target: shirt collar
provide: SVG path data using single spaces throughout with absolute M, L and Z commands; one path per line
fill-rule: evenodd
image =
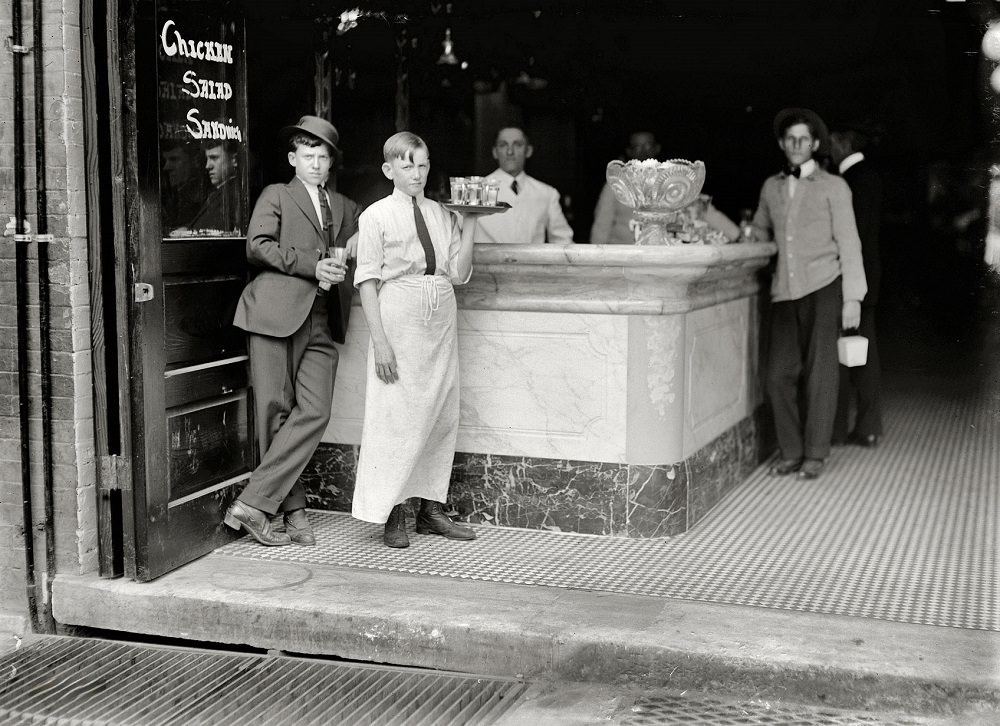
M 850 168 L 865 159 L 863 152 L 854 152 L 843 159 L 839 165 L 839 173 L 842 174 Z
M 310 183 L 297 175 L 296 177 L 305 187 L 309 191 L 311 195 L 316 196 L 318 195 L 318 186 Z
M 526 173 L 522 170 L 518 175 L 514 176 L 503 170 L 498 168 L 496 172 L 490 176 L 498 177 L 509 185 L 510 182 L 516 180 L 520 186 L 523 186 L 527 177 Z
M 814 159 L 810 158 L 800 166 L 800 178 L 803 179 L 810 176 L 817 168 L 817 164 Z
M 413 203 L 412 201 L 413 197 L 407 193 L 399 189 L 394 187 L 390 196 L 397 201 L 405 204 L 411 207 Z M 416 197 L 418 204 L 424 200 L 425 196 L 423 192 L 422 192 Z

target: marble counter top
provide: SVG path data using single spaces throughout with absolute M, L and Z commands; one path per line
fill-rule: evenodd
M 460 308 L 550 312 L 573 312 L 636 315 L 661 315 L 687 312 L 754 294 L 760 287 L 757 272 L 767 264 L 778 248 L 772 243 L 743 243 L 717 246 L 699 245 L 668 247 L 642 247 L 615 245 L 524 245 L 476 244 L 472 279 L 467 285 L 456 288 Z

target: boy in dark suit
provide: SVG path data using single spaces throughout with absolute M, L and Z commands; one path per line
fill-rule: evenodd
M 343 247 L 356 232 L 360 210 L 352 200 L 324 189 L 340 136 L 331 123 L 314 116 L 303 116 L 297 125 L 284 128 L 281 134 L 289 140 L 288 160 L 296 175 L 288 184 L 272 184 L 262 191 L 251 217 L 247 239 L 247 258 L 258 273 L 243 290 L 233 324 L 249 333 L 250 369 L 255 401 L 256 424 L 261 459 L 243 492 L 228 510 L 224 523 L 235 529 L 244 529 L 263 545 L 315 544 L 315 538 L 305 513 L 306 495 L 297 479 L 316 450 L 330 417 L 335 373 L 339 356 L 333 342 L 344 342 L 350 297 L 345 308 L 337 289 L 324 290 L 324 285 L 352 289 L 346 266 L 324 256 L 329 247 Z M 284 515 L 285 533 L 273 531 L 269 518 L 281 511 Z

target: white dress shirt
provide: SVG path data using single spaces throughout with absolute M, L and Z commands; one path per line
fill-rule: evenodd
M 589 240 L 591 244 L 635 244 L 635 236 L 629 225 L 632 218 L 633 209 L 617 200 L 610 184 L 605 183 L 600 193 L 596 207 Z
M 322 228 L 325 220 L 323 218 L 322 210 L 318 196 L 321 191 L 318 186 L 312 184 L 297 176 L 298 180 L 304 185 L 313 203 L 314 210 Z M 327 201 L 329 205 L 330 199 L 327 195 Z M 324 189 L 322 193 L 326 193 Z
M 816 161 L 810 158 L 799 167 L 800 173 L 799 177 L 797 178 L 791 175 L 788 176 L 788 189 L 789 197 L 794 196 L 795 191 L 798 181 L 808 176 L 814 172 L 817 167 Z
M 512 208 L 504 212 L 481 217 L 478 221 L 475 237 L 477 243 L 539 244 L 547 242 L 555 244 L 572 244 L 573 232 L 561 209 L 559 192 L 554 188 L 522 172 L 516 178 L 519 193 L 514 194 L 510 184 L 516 179 L 499 168 L 485 178 L 497 178 L 501 183 L 498 201 L 510 203 Z
M 412 197 L 395 188 L 390 195 L 370 205 L 361 215 L 359 222 L 359 237 L 354 285 L 358 288 L 365 280 L 374 279 L 382 283 L 404 276 L 423 275 L 426 270 L 426 257 L 416 229 Z M 458 216 L 421 194 L 418 198 L 418 206 L 427 226 L 436 258 L 435 275 L 447 277 L 454 285 L 466 284 L 471 276 L 458 277 L 457 257 L 461 249 L 461 240 Z

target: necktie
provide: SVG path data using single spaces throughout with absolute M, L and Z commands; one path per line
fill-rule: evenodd
M 511 184 L 511 190 L 515 196 L 519 193 L 519 187 L 518 183 L 516 179 L 514 179 Z
M 800 178 L 800 167 L 796 167 L 786 166 L 784 171 L 786 175 L 791 176 L 796 178 Z
M 414 219 L 418 236 L 424 251 L 426 262 L 426 275 L 434 275 L 436 267 L 436 259 L 428 228 L 419 207 L 418 202 L 416 197 L 412 197 L 413 205 Z
M 324 188 L 321 186 L 317 188 L 319 202 L 321 213 L 321 225 L 325 235 L 327 243 L 329 244 L 329 236 L 332 225 L 332 214 L 326 192 Z

